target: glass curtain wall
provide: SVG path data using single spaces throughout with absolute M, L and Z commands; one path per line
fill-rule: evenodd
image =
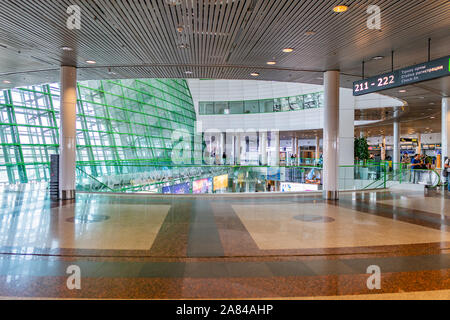
M 133 79 L 123 80 L 87 81 L 78 83 L 77 124 L 77 163 L 94 176 L 125 174 L 128 166 L 120 166 L 124 162 L 134 162 L 154 164 L 171 164 L 172 136 L 173 130 L 180 130 L 194 137 L 196 116 L 190 91 L 185 80 L 171 79 Z M 57 83 L 0 91 L 0 183 L 25 183 L 33 181 L 48 181 L 50 155 L 58 153 L 59 141 L 59 130 L 60 90 Z M 191 139 L 193 151 L 195 140 Z
M 199 114 L 202 115 L 237 114 L 260 113 L 281 112 L 292 111 L 315 108 L 323 108 L 324 102 L 323 92 L 316 93 L 313 93 L 289 97 L 270 99 L 239 101 L 199 101 Z

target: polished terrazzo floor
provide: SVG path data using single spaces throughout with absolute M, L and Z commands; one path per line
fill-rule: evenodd
M 450 299 L 450 195 L 437 193 L 426 196 L 417 192 L 384 191 L 341 194 L 340 201 L 325 201 L 317 194 L 284 196 L 270 195 L 208 197 L 78 194 L 76 201 L 52 203 L 42 188 L 30 186 L 25 187 L 5 188 L 0 191 L 0 298 L 142 298 L 158 299 L 203 298 L 237 298 L 342 299 L 425 298 Z M 67 275 L 66 270 L 69 265 L 78 265 L 81 271 L 81 290 L 69 290 L 66 285 Z M 381 268 L 381 290 L 367 289 L 367 268 L 372 264 Z

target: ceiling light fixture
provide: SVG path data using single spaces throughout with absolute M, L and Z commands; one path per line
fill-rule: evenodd
M 314 35 L 317 33 L 315 31 L 311 30 L 307 30 L 306 32 L 305 30 L 305 35 L 310 36 Z
M 251 73 L 250 74 L 250 75 L 256 77 L 260 75 L 261 74 L 257 72 L 253 72 Z
M 406 93 L 407 91 L 403 89 L 398 91 L 400 92 L 398 93 Z
M 185 74 L 192 74 L 194 72 L 190 71 L 185 71 Z
M 270 65 L 274 65 L 277 63 L 274 61 L 268 61 L 267 64 Z
M 376 56 L 371 59 L 373 60 L 380 60 L 384 59 L 384 56 Z
M 293 48 L 284 48 L 282 51 L 286 53 L 290 53 L 294 51 Z
M 176 6 L 180 4 L 181 4 L 181 0 L 166 0 L 166 3 L 171 6 Z
M 346 12 L 348 10 L 348 6 L 344 5 L 337 5 L 339 6 L 335 6 L 333 9 L 334 12 L 339 13 Z
M 96 64 L 97 62 L 93 60 L 87 60 L 86 63 L 91 64 Z
M 11 81 L 7 80 L 3 80 L 3 83 L 6 84 L 11 84 Z
M 73 48 L 67 46 L 63 46 L 62 48 L 61 46 L 61 50 L 66 51 L 73 51 Z

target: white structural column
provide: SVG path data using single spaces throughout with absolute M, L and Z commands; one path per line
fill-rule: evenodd
M 315 150 L 315 159 L 318 161 L 320 158 L 320 139 L 318 135 L 316 135 Z
M 261 165 L 267 165 L 267 132 L 260 132 L 260 136 L 259 145 L 261 161 Z
M 394 170 L 396 170 L 400 169 L 398 165 L 400 161 L 400 125 L 398 117 L 399 115 L 399 111 L 397 107 L 394 112 L 394 118 L 395 118 L 393 126 L 393 132 L 394 130 L 393 139 L 393 161 L 394 165 L 393 166 Z
M 224 165 L 226 164 L 223 158 L 223 154 L 225 153 L 226 149 L 225 141 L 226 141 L 225 133 L 221 132 L 220 135 L 220 146 L 219 151 L 220 149 L 219 158 L 219 163 L 222 163 L 220 164 Z
M 235 150 L 236 160 L 236 164 L 239 165 L 241 164 L 241 157 L 242 141 L 241 139 L 242 135 L 241 133 L 237 133 L 236 136 Z
M 422 134 L 418 133 L 417 144 L 418 144 L 416 149 L 416 153 L 419 154 L 423 153 L 422 152 L 421 143 L 421 135 Z
M 359 185 L 355 185 L 354 150 L 354 144 L 355 134 L 354 130 L 355 98 L 350 90 L 340 89 L 339 102 L 339 124 L 338 153 L 338 190 L 349 190 L 358 189 Z
M 60 154 L 59 173 L 60 177 L 59 186 L 59 195 L 62 200 L 75 199 L 75 181 L 76 159 L 76 114 L 77 92 L 77 70 L 75 67 L 65 66 L 61 66 L 61 77 L 60 120 Z
M 381 160 L 384 161 L 385 161 L 386 157 L 386 138 L 383 134 L 382 139 L 381 156 Z
M 323 195 L 325 199 L 333 200 L 338 198 L 338 146 L 339 124 L 339 71 L 327 71 L 324 75 L 324 128 L 323 151 Z
M 441 168 L 444 168 L 444 164 L 445 160 L 446 157 L 450 157 L 450 97 L 444 97 L 442 100 L 442 124 L 441 135 L 442 149 L 441 162 L 442 160 Z
M 295 155 L 296 153 L 296 139 L 295 134 L 292 138 L 292 142 L 291 140 L 292 146 L 292 150 L 291 155 Z M 294 165 L 294 161 L 291 161 L 290 155 L 288 159 L 286 159 L 290 162 L 287 164 L 291 165 Z
M 272 135 L 272 140 L 274 148 L 273 153 L 273 161 L 274 159 L 273 165 L 275 166 L 279 166 L 280 164 L 280 136 L 279 131 L 273 131 L 271 137 Z

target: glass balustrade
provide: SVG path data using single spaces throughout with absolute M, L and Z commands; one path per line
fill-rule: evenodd
M 247 165 L 211 165 L 207 166 L 158 164 L 141 164 L 123 163 L 124 174 L 114 174 L 95 177 L 89 173 L 93 165 L 77 165 L 77 190 L 91 192 L 146 193 L 171 194 L 251 193 L 264 192 L 298 192 L 313 191 L 320 192 L 323 187 L 323 167 L 311 165 L 271 166 Z M 435 188 L 443 183 L 439 170 L 415 170 L 399 168 L 393 171 L 386 162 L 379 165 L 365 165 L 339 166 L 339 191 L 385 189 L 397 184 L 420 184 Z M 113 164 L 97 164 L 96 172 L 105 172 L 112 171 L 107 168 Z

